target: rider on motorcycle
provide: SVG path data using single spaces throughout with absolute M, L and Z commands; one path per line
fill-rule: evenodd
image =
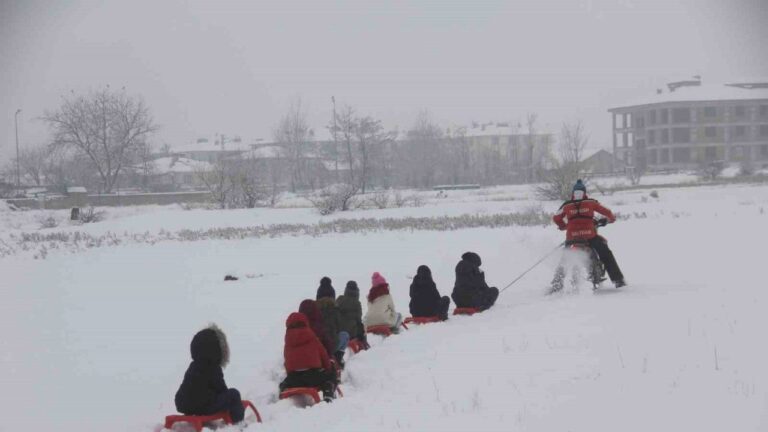
M 603 206 L 596 200 L 587 197 L 586 188 L 583 182 L 580 178 L 573 187 L 571 200 L 564 202 L 553 218 L 554 223 L 562 230 L 566 230 L 566 244 L 575 241 L 586 241 L 591 248 L 595 250 L 606 269 L 611 280 L 617 288 L 626 285 L 624 277 L 612 252 L 609 248 L 606 240 L 597 234 L 594 217 L 595 212 L 605 216 L 609 224 L 615 222 L 615 217 L 611 211 Z

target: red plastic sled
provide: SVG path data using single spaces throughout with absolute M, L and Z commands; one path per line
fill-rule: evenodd
M 409 317 L 404 320 L 405 325 L 406 324 L 412 324 L 410 323 L 419 324 L 423 324 L 439 322 L 440 321 L 439 317 L 435 316 L 430 316 L 432 317 Z
M 223 420 L 226 424 L 232 424 L 231 418 L 227 410 L 210 415 L 170 415 L 165 417 L 165 422 L 164 427 L 167 429 L 171 429 L 176 422 L 186 422 L 191 424 L 198 432 L 202 431 L 204 423 L 207 423 L 219 420 Z M 255 414 L 258 423 L 262 422 L 261 416 L 253 404 L 247 400 L 243 400 L 242 403 L 245 409 L 251 408 Z
M 280 393 L 279 398 L 281 400 L 289 398 L 296 396 L 307 396 L 311 398 L 313 402 L 310 406 L 320 402 L 321 401 L 320 392 L 318 388 L 310 387 L 297 387 L 293 388 L 290 388 Z M 336 388 L 339 397 L 344 397 L 343 393 L 339 385 Z
M 386 337 L 392 335 L 392 329 L 387 325 L 377 325 L 373 326 L 366 327 L 366 332 L 368 333 L 380 335 Z M 403 328 L 408 329 L 408 328 L 405 322 L 402 322 L 401 324 Z
M 454 310 L 453 315 L 468 315 L 470 316 L 476 313 L 480 313 L 480 310 L 476 308 L 460 308 L 458 307 Z

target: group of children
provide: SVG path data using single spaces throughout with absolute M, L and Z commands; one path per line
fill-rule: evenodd
M 337 298 L 330 278 L 322 277 L 314 300 L 308 299 L 301 302 L 297 312 L 290 313 L 286 321 L 284 356 L 285 378 L 279 385 L 281 391 L 297 387 L 315 387 L 321 389 L 325 401 L 329 402 L 334 398 L 340 370 L 344 368 L 344 354 L 350 340 L 356 339 L 362 349 L 369 349 L 365 329 L 374 326 L 387 326 L 396 334 L 403 321 L 403 315 L 397 312 L 386 279 L 376 271 L 371 277 L 371 287 L 367 296 L 367 312 L 363 317 L 359 286 L 355 281 L 347 282 L 344 293 Z M 244 412 L 239 392 L 226 386 L 222 371 L 229 360 L 229 350 L 224 333 L 214 324 L 194 335 L 190 348 L 193 360 L 175 397 L 176 406 L 179 412 L 189 415 L 206 415 L 227 410 L 235 424 L 243 419 Z M 499 294 L 499 289 L 487 285 L 484 274 L 480 269 L 482 263 L 478 253 L 466 252 L 455 268 L 456 279 L 451 297 L 457 307 L 486 310 L 494 304 Z M 421 264 L 411 284 L 409 309 L 412 317 L 437 317 L 441 320 L 447 320 L 450 300 L 447 296 L 441 296 L 432 277 L 430 268 Z

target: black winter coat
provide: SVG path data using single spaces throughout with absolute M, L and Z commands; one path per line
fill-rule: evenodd
M 325 297 L 316 301 L 321 313 L 326 334 L 334 350 L 338 345 L 339 340 L 338 338 L 338 334 L 340 330 L 340 315 L 335 303 L 335 299 L 332 297 Z M 333 353 L 329 351 L 328 355 L 333 355 Z
M 340 316 L 339 331 L 347 331 L 351 338 L 356 338 L 361 339 L 364 335 L 364 327 L 362 321 L 362 306 L 359 297 L 355 297 L 345 294 L 338 297 L 336 301 L 336 305 Z
M 452 295 L 452 297 L 457 307 L 476 307 L 475 301 L 482 292 L 489 289 L 483 272 L 479 268 L 481 264 L 481 260 L 479 256 L 472 252 L 468 252 L 462 255 L 462 259 L 457 265 L 455 269 L 456 279 Z
M 423 265 L 418 268 L 416 275 L 410 287 L 410 295 L 411 299 L 409 305 L 411 315 L 415 317 L 428 317 L 437 316 L 440 312 L 440 303 L 441 297 L 432 278 L 431 271 L 428 267 Z
M 175 404 L 178 411 L 188 415 L 197 415 L 208 414 L 209 409 L 215 402 L 217 395 L 227 390 L 227 386 L 224 380 L 222 368 L 227 364 L 229 357 L 229 351 L 225 334 L 217 327 L 213 325 L 195 334 L 190 346 L 191 355 L 193 360 L 186 371 L 183 381 L 175 396 Z

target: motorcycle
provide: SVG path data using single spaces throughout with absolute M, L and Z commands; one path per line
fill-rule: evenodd
M 567 256 L 586 257 L 586 260 L 580 260 L 576 264 L 570 263 L 571 270 L 571 284 L 576 290 L 579 281 L 582 268 L 586 271 L 586 280 L 592 284 L 593 290 L 597 290 L 602 282 L 606 280 L 606 270 L 596 251 L 592 248 L 587 240 L 583 239 L 568 240 L 564 244 L 566 252 L 557 269 L 551 285 L 550 294 L 558 292 L 563 289 L 566 276 Z M 606 226 L 608 222 L 605 218 L 594 220 L 595 229 Z

